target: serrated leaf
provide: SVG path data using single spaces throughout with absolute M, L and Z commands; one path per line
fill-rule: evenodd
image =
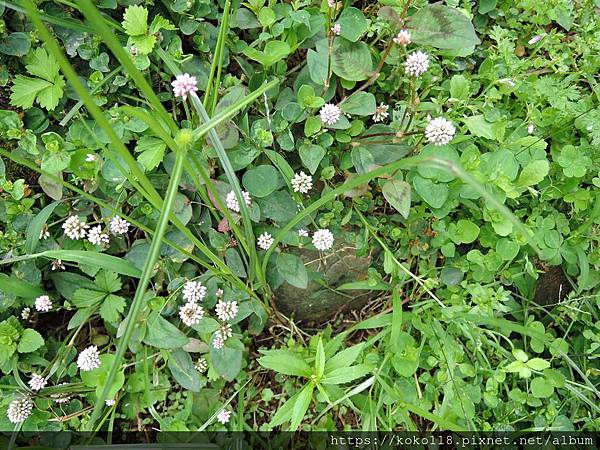
M 11 91 L 11 105 L 25 109 L 31 108 L 38 94 L 43 90 L 53 85 L 46 80 L 38 78 L 32 78 L 21 75 L 16 75 Z
M 148 12 L 146 8 L 138 5 L 128 6 L 124 14 L 122 24 L 128 36 L 137 36 L 146 34 L 148 30 L 147 20 L 148 18 Z
M 106 270 L 102 270 L 96 275 L 95 279 L 95 283 L 99 288 L 108 293 L 113 293 L 121 289 L 122 285 L 120 278 L 117 273 Z
M 71 300 L 76 307 L 80 308 L 84 308 L 96 306 L 98 304 L 107 296 L 106 292 L 104 292 L 82 288 L 76 290 Z
M 293 406 L 290 423 L 290 431 L 296 431 L 305 415 L 308 408 L 312 399 L 312 395 L 314 388 L 314 384 L 315 383 L 311 382 L 303 388 L 296 400 L 295 404 Z
M 137 158 L 137 159 L 144 167 L 147 171 L 152 170 L 158 166 L 162 162 L 166 148 L 166 144 L 161 139 L 150 136 L 144 136 L 139 139 L 134 151 L 140 153 Z
M 28 353 L 32 352 L 36 350 L 40 347 L 44 345 L 44 340 L 42 336 L 36 330 L 28 328 L 23 331 L 21 335 L 17 349 L 18 353 Z
M 113 323 L 118 321 L 121 317 L 126 305 L 126 300 L 122 297 L 110 294 L 105 298 L 100 308 L 100 315 L 105 322 Z
M 48 81 L 54 83 L 56 78 L 59 74 L 59 66 L 57 61 L 52 54 L 49 54 L 46 50 L 39 46 L 27 59 L 26 69 L 30 74 Z

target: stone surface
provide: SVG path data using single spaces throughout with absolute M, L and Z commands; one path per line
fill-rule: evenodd
M 371 257 L 358 257 L 354 248 L 346 245 L 335 246 L 332 252 L 321 253 L 317 251 L 305 249 L 296 249 L 290 250 L 302 259 L 305 264 L 309 277 L 309 283 L 307 289 L 299 289 L 284 282 L 275 292 L 275 302 L 280 311 L 287 316 L 306 322 L 317 322 L 329 319 L 339 311 L 362 307 L 371 296 L 371 292 L 363 290 L 338 291 L 334 289 L 344 284 L 366 278 L 366 273 L 371 261 Z

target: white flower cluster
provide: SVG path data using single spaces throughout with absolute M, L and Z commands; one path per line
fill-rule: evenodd
M 194 301 L 189 301 L 179 308 L 179 315 L 184 324 L 188 326 L 192 326 L 200 322 L 204 315 L 204 309 Z
M 407 75 L 417 77 L 421 75 L 427 71 L 429 67 L 429 57 L 425 52 L 417 51 L 410 54 L 407 58 L 405 64 L 405 71 Z
M 173 80 L 171 84 L 173 88 L 174 95 L 177 97 L 181 97 L 186 101 L 187 96 L 192 93 L 198 91 L 197 84 L 197 78 L 186 73 L 176 76 L 175 80 Z
M 425 137 L 428 142 L 438 146 L 445 145 L 451 142 L 455 134 L 456 130 L 453 123 L 442 117 L 438 117 L 430 120 L 425 130 Z
M 327 125 L 333 125 L 337 123 L 340 118 L 342 113 L 340 108 L 336 105 L 328 103 L 321 108 L 319 113 L 320 115 L 321 121 Z
M 240 211 L 240 205 L 233 190 L 227 194 L 226 199 L 226 206 L 233 211 L 239 213 Z M 242 196 L 246 205 L 249 206 L 251 205 L 251 198 L 249 193 L 245 191 L 242 191 Z
M 13 400 L 9 405 L 7 412 L 7 416 L 10 422 L 15 424 L 23 422 L 28 418 L 32 411 L 34 405 L 32 400 L 28 397 L 23 397 L 18 399 Z
M 412 37 L 410 31 L 405 29 L 402 29 L 393 39 L 393 40 L 396 44 L 405 46 L 411 43 L 412 41 Z
M 98 226 L 92 228 L 88 233 L 88 241 L 94 245 L 102 246 L 109 243 L 109 235 L 102 232 L 102 228 L 99 224 Z
M 389 107 L 390 106 L 383 103 L 382 103 L 376 108 L 375 112 L 372 117 L 374 122 L 382 122 L 386 119 L 387 119 L 389 115 L 388 111 Z
M 130 225 L 126 220 L 121 218 L 118 216 L 114 216 L 110 222 L 109 227 L 112 233 L 116 235 L 122 235 L 127 233 Z
M 300 171 L 299 173 L 295 174 L 291 181 L 291 184 L 294 192 L 298 192 L 304 194 L 308 193 L 312 187 L 312 178 L 304 172 Z
M 188 301 L 197 302 L 202 301 L 206 295 L 207 291 L 206 287 L 202 285 L 202 282 L 198 281 L 189 281 L 185 283 L 183 290 L 183 296 L 184 300 Z
M 334 241 L 334 237 L 330 230 L 326 229 L 321 229 L 316 231 L 313 235 L 312 242 L 315 248 L 321 251 L 328 250 L 332 248 Z
M 184 324 L 188 326 L 192 326 L 200 322 L 200 321 L 204 316 L 204 308 L 197 303 L 201 301 L 205 298 L 208 289 L 199 281 L 193 281 L 193 280 L 185 283 L 183 290 L 183 297 L 186 302 L 179 310 L 179 315 Z
M 101 363 L 99 357 L 99 352 L 97 346 L 93 345 L 88 347 L 79 353 L 77 360 L 77 364 L 78 368 L 82 371 L 90 371 L 100 367 Z
M 268 250 L 270 248 L 274 241 L 272 235 L 267 232 L 263 232 L 257 239 L 257 243 L 260 248 L 264 250 Z
M 38 374 L 32 374 L 31 378 L 28 383 L 30 387 L 33 391 L 38 391 L 42 389 L 46 386 L 47 382 L 46 378 L 45 378 Z
M 215 308 L 215 312 L 218 318 L 222 321 L 227 321 L 231 320 L 235 318 L 238 312 L 238 305 L 236 301 L 231 301 L 219 300 Z
M 65 235 L 74 240 L 85 239 L 86 229 L 90 227 L 76 215 L 72 215 L 63 223 L 62 227 L 64 231 Z
M 43 295 L 41 296 L 40 296 L 35 299 L 35 303 L 34 305 L 36 310 L 40 312 L 47 312 L 51 310 L 52 308 L 52 302 L 49 296 L 47 295 Z
M 339 36 L 341 33 L 341 26 L 338 22 L 331 27 L 331 31 L 334 35 Z
M 219 349 L 223 347 L 225 342 L 228 338 L 232 337 L 232 330 L 231 325 L 224 323 L 226 324 L 221 324 L 220 328 L 215 332 L 215 336 L 213 340 L 213 348 Z
M 201 373 L 205 372 L 208 368 L 208 364 L 205 358 L 204 357 L 200 357 L 196 362 L 194 365 L 197 371 Z

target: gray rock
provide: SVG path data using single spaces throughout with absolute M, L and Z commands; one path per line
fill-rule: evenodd
M 365 277 L 372 257 L 357 257 L 355 248 L 345 245 L 338 245 L 331 252 L 321 253 L 315 250 L 303 249 L 290 249 L 289 252 L 294 253 L 302 259 L 309 275 L 309 283 L 307 289 L 300 289 L 284 282 L 274 293 L 276 305 L 283 314 L 305 322 L 317 322 L 329 319 L 341 310 L 361 308 L 371 296 L 371 292 L 363 290 L 335 291 L 337 287 L 349 282 L 353 282 Z

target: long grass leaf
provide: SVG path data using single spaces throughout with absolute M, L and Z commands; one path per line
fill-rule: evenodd
M 111 367 L 102 390 L 96 402 L 89 421 L 85 427 L 87 431 L 92 431 L 104 406 L 105 401 L 109 393 L 112 383 L 118 371 L 128 346 L 142 306 L 143 300 L 154 271 L 154 266 L 159 256 L 163 237 L 166 231 L 169 220 L 169 216 L 174 204 L 188 148 L 186 146 L 177 153 L 175 163 L 167 190 L 164 205 L 161 211 L 150 248 L 134 298 L 126 318 L 126 325 L 123 333 L 118 342 L 114 361 Z

